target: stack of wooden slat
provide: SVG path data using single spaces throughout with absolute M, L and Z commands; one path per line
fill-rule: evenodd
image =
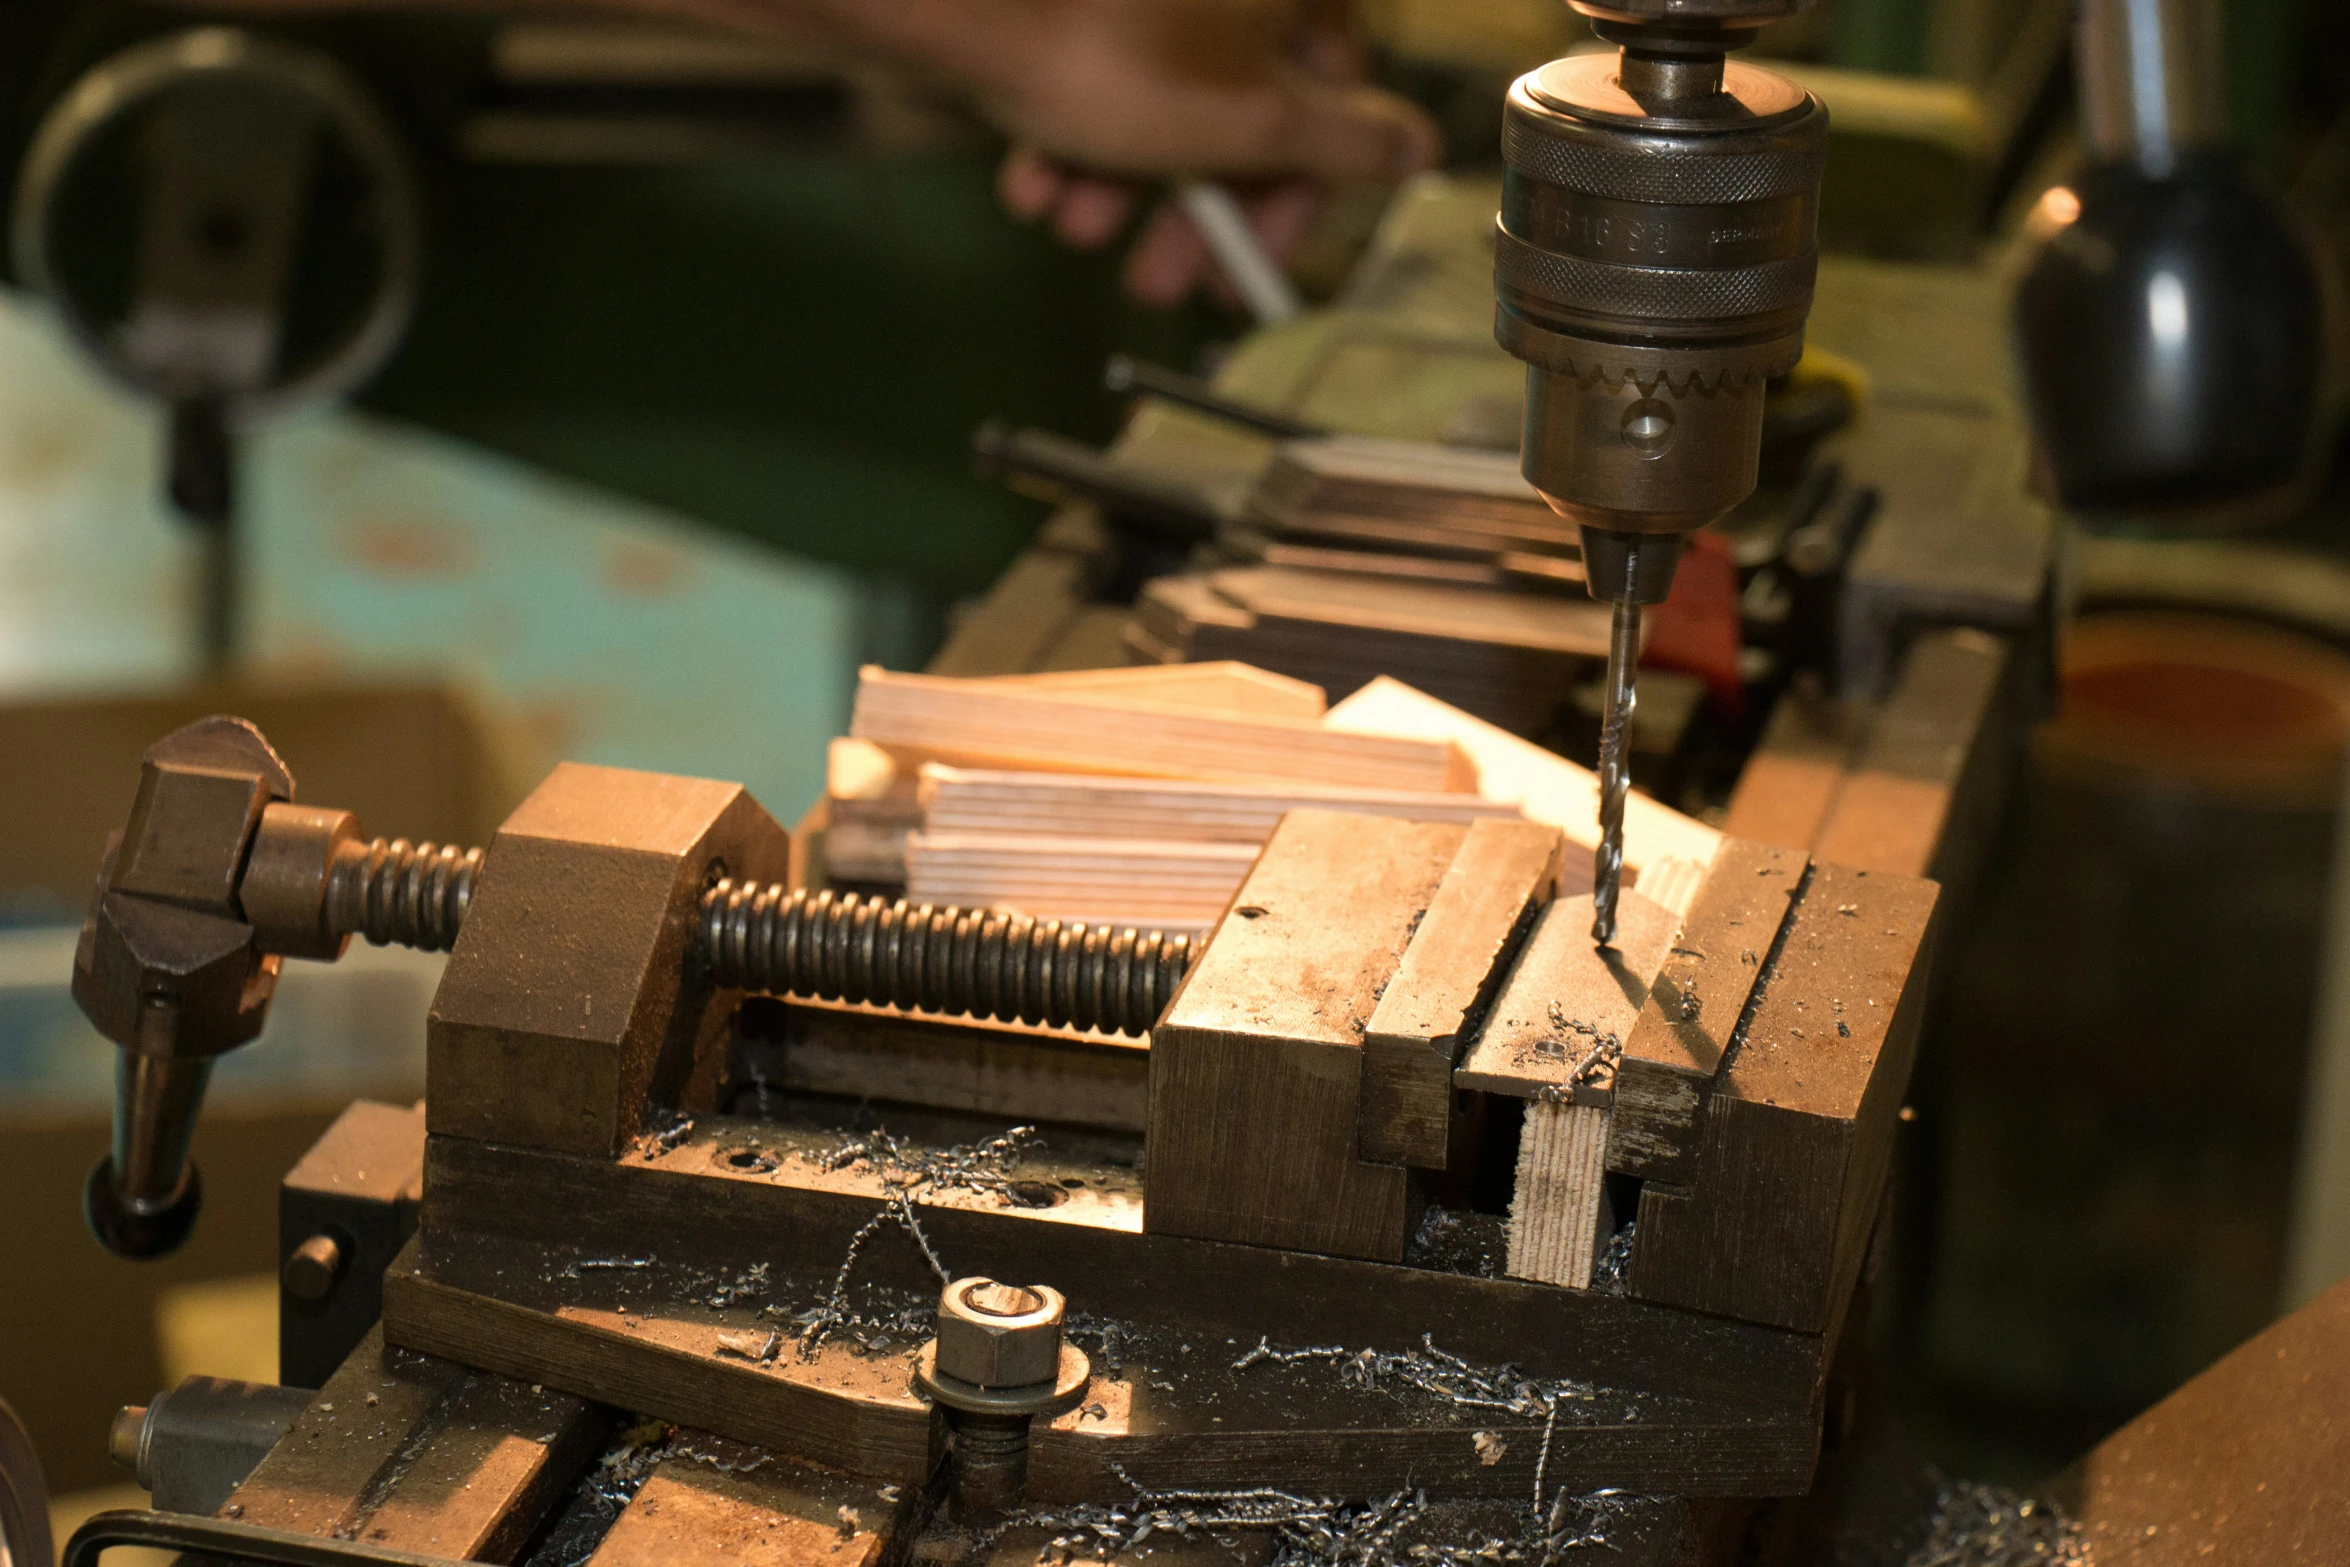
M 1318 688 L 1235 662 L 961 680 L 863 671 L 850 736 L 833 743 L 824 862 L 829 879 L 901 887 L 910 901 L 1014 908 L 1037 917 L 1203 929 L 1218 918 L 1275 826 L 1289 810 L 1310 807 L 1451 824 L 1520 815 L 1563 828 L 1569 841 L 1562 882 L 1588 887 L 1597 795 L 1589 772 L 1395 681 L 1381 681 L 1327 713 Z M 1712 830 L 1635 796 L 1627 862 L 1653 896 L 1711 858 Z
M 1392 441 L 1331 437 L 1286 443 L 1218 542 L 1231 565 L 1161 578 L 1145 586 L 1126 646 L 1140 662 L 1244 660 L 1345 694 L 1388 672 L 1516 732 L 1537 732 L 1606 654 L 1608 611 L 1584 594 L 1576 531 L 1542 501 L 1506 455 Z
M 1144 662 L 1246 660 L 1345 695 L 1386 672 L 1517 733 L 1538 732 L 1606 658 L 1609 608 L 1586 597 L 1550 592 L 1520 592 L 1362 572 L 1258 564 L 1158 578 L 1145 585 L 1126 644 L 1131 655 Z
M 1247 523 L 1267 540 L 1485 562 L 1519 551 L 1579 559 L 1577 530 L 1552 511 L 1520 473 L 1517 455 L 1360 437 L 1334 436 L 1285 443 L 1251 494 L 1245 508 Z

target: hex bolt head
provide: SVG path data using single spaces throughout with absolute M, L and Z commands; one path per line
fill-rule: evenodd
M 943 1292 L 938 1318 L 936 1364 L 938 1373 L 988 1390 L 1053 1384 L 1060 1370 L 1064 1298 L 1050 1287 L 1006 1285 L 980 1276 L 952 1281 Z
M 333 1235 L 322 1232 L 309 1236 L 287 1258 L 281 1269 L 281 1282 L 287 1294 L 306 1304 L 316 1304 L 326 1300 L 335 1287 L 344 1262 L 343 1247 Z

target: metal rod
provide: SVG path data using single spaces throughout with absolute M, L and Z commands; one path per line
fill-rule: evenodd
M 1615 932 L 1623 863 L 1623 824 L 1629 781 L 1629 731 L 1636 703 L 1635 675 L 1639 651 L 1641 607 L 1629 598 L 1614 602 L 1607 675 L 1606 696 L 1598 758 L 1600 841 L 1594 858 L 1594 916 L 1591 936 L 1598 947 L 1611 945 Z
M 1103 383 L 1111 392 L 1147 394 L 1216 417 L 1238 426 L 1283 439 L 1318 437 L 1329 433 L 1324 427 L 1235 401 L 1219 393 L 1204 379 L 1124 354 L 1116 354 L 1107 361 Z
M 1201 236 L 1218 267 L 1260 326 L 1278 326 L 1301 315 L 1304 306 L 1283 268 L 1264 250 L 1237 199 L 1222 184 L 1193 180 L 1179 183 L 1175 193 L 1178 202 Z

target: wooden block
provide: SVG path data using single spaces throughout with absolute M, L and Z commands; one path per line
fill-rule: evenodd
M 906 896 L 909 903 L 1014 909 L 1039 918 L 1203 928 L 1215 922 L 1257 858 L 1256 844 L 1157 839 L 1116 839 L 999 833 L 920 833 L 908 842 Z
M 589 1558 L 590 1567 L 875 1567 L 905 1523 L 910 1500 L 883 1502 L 870 1479 L 709 1436 L 681 1432 L 672 1444 L 687 1446 L 696 1456 L 664 1459 L 646 1479 Z
M 1052 694 L 1015 687 L 894 674 L 869 666 L 861 673 L 851 733 L 890 746 L 943 754 L 995 757 L 1016 765 L 1161 776 L 1302 781 L 1412 790 L 1475 792 L 1475 771 L 1456 748 L 1444 741 L 1338 733 L 1302 720 L 1228 715 L 1090 694 Z
M 518 1553 L 592 1451 L 604 1428 L 603 1418 L 584 1401 L 410 1351 L 385 1348 L 379 1325 L 327 1382 L 289 1431 L 230 1497 L 221 1514 L 248 1524 L 348 1539 L 455 1560 L 507 1562 Z
M 1843 786 L 1854 738 L 1866 725 L 1862 705 L 1792 688 L 1774 705 L 1758 745 L 1740 773 L 1721 827 L 1728 835 L 1810 852 Z
M 1217 712 L 1318 721 L 1328 706 L 1322 688 L 1234 660 L 1157 666 L 1127 665 L 993 677 L 990 684 L 1043 692 L 1086 693 Z
M 1163 779 L 961 768 L 933 762 L 921 768 L 920 802 L 925 828 L 934 833 L 1018 832 L 1118 838 L 1158 838 L 1260 844 L 1289 810 L 1317 808 L 1419 821 L 1468 822 L 1486 818 L 1521 819 L 1518 809 L 1470 794 Z
M 1816 858 L 1857 868 L 1948 880 L 1954 870 L 1970 868 L 1991 828 L 2015 747 L 2008 727 L 1992 720 L 2003 702 L 2014 702 L 2011 645 L 2006 639 L 1963 628 L 1918 637 L 1891 692 L 1876 714 L 1812 849 Z
M 1357 1150 L 1364 1032 L 1468 829 L 1305 810 L 1284 818 L 1152 1038 L 1150 1120 L 1146 1141 L 1146 1228 L 1158 1232 L 1389 1260 L 1400 1260 L 1408 1233 L 1407 1182 L 1401 1166 L 1362 1162 Z
M 823 864 L 825 881 L 902 885 L 906 879 L 909 844 L 917 829 L 914 823 L 896 825 L 834 820 L 823 831 Z
M 930 669 L 941 677 L 982 677 L 1030 670 L 1088 605 L 1092 587 L 1110 543 L 1107 529 L 1090 505 L 1063 506 L 969 611 L 957 616 L 951 636 L 931 661 Z
M 1882 1197 L 1896 1115 L 1907 1084 L 1926 987 L 1926 960 L 1938 889 L 1928 882 L 1822 864 L 1807 879 L 1751 1015 L 1733 1041 L 1705 1103 L 1701 1132 L 1677 1188 L 1652 1180 L 1642 1190 L 1627 1287 L 1640 1298 L 1808 1332 L 1831 1333 L 1849 1299 Z M 1615 1118 L 1621 1126 L 1626 1101 L 1620 1088 Z M 1668 981 L 1661 977 L 1644 1028 Z M 1699 937 L 1717 954 L 1720 938 Z
M 1397 681 L 1382 677 L 1335 705 L 1324 721 L 1326 729 L 1451 741 L 1473 759 L 1484 797 L 1520 806 L 1527 818 L 1559 828 L 1581 853 L 1570 853 L 1562 878 L 1562 895 L 1590 890 L 1589 855 L 1597 843 L 1598 788 L 1593 772 Z M 1662 880 L 1675 879 L 1661 862 L 1677 859 L 1699 867 L 1710 864 L 1722 834 L 1635 791 L 1627 799 L 1625 833 L 1626 869 L 1634 886 L 1654 873 Z
M 2038 1494 L 2056 1501 L 2078 1521 L 2092 1561 L 2142 1567 L 2331 1567 L 2350 1558 L 2350 1421 L 2342 1417 L 2350 1405 L 2350 1281 L 2345 1281 L 2247 1342 L 2106 1439 Z
M 1619 904 L 1615 946 L 1602 951 L 1591 942 L 1592 898 L 1587 894 L 1557 901 L 1545 911 L 1511 967 L 1500 994 L 1452 1077 L 1456 1087 L 1531 1099 L 1571 1099 L 1598 1107 L 1614 1103 L 1615 1067 L 1605 1059 L 1629 1037 L 1678 924 L 1673 916 L 1635 891 L 1626 891 Z
M 356 1538 L 382 1547 L 459 1561 L 508 1562 L 514 1559 L 577 1476 L 606 1432 L 607 1420 L 583 1400 L 484 1372 L 471 1372 L 446 1397 L 422 1442 L 406 1453 L 380 1499 L 356 1526 Z
M 826 794 L 834 803 L 899 801 L 914 805 L 916 779 L 901 769 L 888 751 L 870 742 L 843 735 L 828 742 Z
M 717 1049 L 731 1015 L 688 954 L 697 938 L 699 898 L 715 865 L 738 878 L 785 880 L 791 873 L 791 838 L 739 785 L 567 763 L 552 772 L 501 827 L 488 850 L 462 931 L 439 986 L 427 1024 L 429 1132 L 612 1155 L 638 1134 L 646 1107 L 657 1101 L 705 1109 L 721 1063 Z
M 461 1364 L 387 1347 L 379 1325 L 321 1388 L 287 1433 L 231 1495 L 221 1514 L 255 1525 L 318 1535 L 333 1535 L 357 1524 L 365 1497 L 378 1475 L 407 1449 L 446 1394 L 469 1375 Z
M 1577 1289 L 1589 1287 L 1604 1208 L 1604 1160 L 1608 1111 L 1598 1106 L 1540 1100 L 1527 1104 L 1519 1151 L 1506 1265 L 1510 1275 Z
M 1433 444 L 1348 436 L 1332 436 L 1284 443 L 1248 498 L 1248 515 L 1280 529 L 1306 528 L 1319 519 L 1402 519 L 1454 534 L 1497 535 L 1533 547 L 1578 548 L 1576 530 L 1557 516 L 1518 472 L 1515 456 Z
M 1651 985 L 1649 995 L 1625 1042 L 1610 1125 L 1607 1168 L 1661 1182 L 1686 1180 L 1692 1168 L 1704 1095 L 1731 1044 L 1808 863 L 1801 851 L 1725 839 Z
M 1473 823 L 1413 933 L 1394 978 L 1380 996 L 1364 1035 L 1358 1151 L 1364 1160 L 1441 1170 L 1447 1163 L 1454 1064 L 1500 987 L 1516 949 L 1553 895 L 1563 844 L 1557 830 L 1531 823 L 1486 820 Z
M 1212 571 L 1207 582 L 1216 593 L 1256 615 L 1325 625 L 1337 632 L 1363 630 L 1508 646 L 1584 659 L 1605 658 L 1611 610 L 1588 597 L 1488 589 L 1442 581 L 1273 566 L 1247 566 Z

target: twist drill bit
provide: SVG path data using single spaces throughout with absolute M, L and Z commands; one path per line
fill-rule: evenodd
M 1602 948 L 1611 944 L 1615 932 L 1623 862 L 1623 824 L 1629 781 L 1628 738 L 1636 703 L 1635 673 L 1639 647 L 1641 608 L 1637 602 L 1625 598 L 1614 602 L 1598 765 L 1600 842 L 1595 855 L 1592 939 Z

